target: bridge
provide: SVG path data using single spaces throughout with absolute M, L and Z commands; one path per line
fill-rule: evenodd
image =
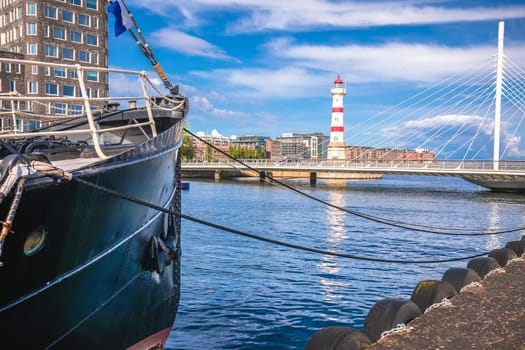
M 242 162 L 226 161 L 191 162 L 182 164 L 183 176 L 207 175 L 217 178 L 230 176 L 293 177 L 309 178 L 312 184 L 321 179 L 381 178 L 384 174 L 454 176 L 493 190 L 502 191 L 525 192 L 525 160 L 508 160 L 516 158 L 522 159 L 525 152 L 520 149 L 525 119 L 525 71 L 503 53 L 503 22 L 499 22 L 498 53 L 487 61 L 421 92 L 417 95 L 383 111 L 350 128 L 352 136 L 362 144 L 371 145 L 377 149 L 388 150 L 378 157 L 373 151 L 369 155 L 358 154 L 345 160 L 311 160 L 299 155 L 284 161 L 264 160 L 246 160 Z M 417 160 L 399 159 L 395 154 L 396 150 L 429 149 L 436 150 L 434 159 Z
M 494 161 L 443 161 L 421 162 L 365 162 L 325 160 L 317 161 L 313 160 L 275 161 L 264 159 L 221 162 L 183 162 L 182 167 L 183 177 L 189 177 L 202 176 L 215 178 L 253 176 L 283 178 L 309 178 L 311 184 L 315 184 L 318 179 L 351 179 L 376 178 L 386 174 L 404 175 L 448 176 L 458 177 L 473 183 L 496 191 L 525 192 L 525 161 L 499 161 L 498 169 L 494 169 Z

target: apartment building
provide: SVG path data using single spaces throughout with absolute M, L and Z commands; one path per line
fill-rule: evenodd
M 53 63 L 76 64 L 92 67 L 108 67 L 107 1 L 103 0 L 0 0 L 0 57 Z M 3 62 L 0 66 L 0 86 L 2 94 L 17 92 L 30 96 L 63 96 L 80 97 L 81 93 L 78 83 L 78 72 L 74 69 L 59 67 L 41 66 L 34 64 L 24 65 L 12 62 Z M 71 115 L 83 113 L 83 107 L 81 100 L 68 103 L 30 101 L 20 108 L 25 111 L 50 115 Z M 105 73 L 94 70 L 85 71 L 83 79 L 88 96 L 102 98 L 108 96 L 108 78 Z M 11 108 L 4 102 L 3 108 Z

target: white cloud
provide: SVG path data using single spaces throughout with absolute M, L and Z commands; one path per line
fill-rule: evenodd
M 259 7 L 252 10 L 252 15 L 231 25 L 229 31 L 234 32 L 253 32 L 267 30 L 275 30 L 300 31 L 314 27 L 326 27 L 345 28 L 396 25 L 434 24 L 443 23 L 481 21 L 519 18 L 525 16 L 525 6 L 472 7 L 464 8 L 443 7 L 438 5 L 430 5 L 434 2 L 415 3 L 382 1 L 368 2 L 339 2 L 310 0 L 312 1 L 298 1 L 276 2 L 258 1 Z
M 245 113 L 228 110 L 224 109 L 217 108 L 205 97 L 193 95 L 190 99 L 190 104 L 191 108 L 196 110 L 204 114 L 209 117 L 224 119 L 236 119 L 245 117 Z
M 505 137 L 505 141 L 504 139 L 505 145 L 504 154 L 508 156 L 509 157 L 518 157 L 522 159 L 525 157 L 525 149 L 520 149 L 521 143 L 521 136 L 517 135 L 513 135 L 515 136 L 509 136 Z
M 358 83 L 376 81 L 413 81 L 432 82 L 454 74 L 464 72 L 476 65 L 485 63 L 487 67 L 495 61 L 491 59 L 496 53 L 496 45 L 490 45 L 463 47 L 452 47 L 441 45 L 396 42 L 377 45 L 318 45 L 298 44 L 287 38 L 280 38 L 269 42 L 266 46 L 270 55 L 283 59 L 291 60 L 295 65 L 311 69 L 318 69 L 332 71 L 336 66 L 349 82 Z M 514 61 L 520 61 L 525 59 L 525 43 L 513 43 L 513 45 L 506 48 L 504 53 Z
M 205 57 L 224 60 L 233 60 L 223 50 L 212 44 L 202 39 L 171 28 L 163 28 L 151 34 L 152 37 L 155 42 L 156 46 L 168 48 L 173 51 L 180 52 L 188 55 Z
M 464 125 L 470 125 L 481 126 L 482 131 L 487 135 L 491 135 L 493 127 L 493 122 L 488 120 L 484 117 L 476 115 L 440 115 L 433 117 L 407 121 L 403 125 L 403 129 L 410 128 L 433 128 L 445 126 L 451 126 L 458 127 Z
M 465 7 L 449 6 L 443 6 L 441 1 L 366 1 L 292 0 L 285 1 L 265 0 L 194 0 L 190 1 L 168 0 L 157 2 L 152 7 L 150 1 L 144 1 L 132 0 L 133 5 L 137 7 L 144 7 L 160 15 L 172 18 L 175 9 L 185 18 L 186 22 L 195 24 L 206 20 L 206 14 L 221 11 L 233 13 L 242 11 L 244 15 L 238 20 L 226 23 L 227 31 L 234 33 L 240 33 L 273 30 L 300 31 L 307 29 L 323 27 L 348 28 L 396 25 L 432 24 L 443 23 L 497 20 L 525 17 L 525 6 L 521 5 L 480 6 L 476 4 L 468 7 L 468 3 L 461 3 Z M 448 0 L 446 4 L 452 3 Z
M 318 95 L 317 88 L 321 88 L 326 89 L 326 82 L 329 82 L 335 78 L 333 74 L 327 75 L 323 78 L 317 74 L 305 69 L 290 66 L 278 69 L 252 68 L 230 69 L 218 69 L 210 72 L 206 71 L 193 72 L 193 74 L 202 78 L 213 77 L 213 79 L 222 83 L 222 94 L 226 93 L 226 88 L 230 91 L 229 95 L 237 99 L 241 98 L 252 99 L 252 102 L 269 98 L 276 98 L 280 99 L 294 97 L 306 98 Z

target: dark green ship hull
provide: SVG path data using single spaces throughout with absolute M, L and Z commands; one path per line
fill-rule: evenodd
M 13 222 L 12 231 L 5 240 L 1 260 L 3 265 L 0 269 L 0 332 L 3 345 L 12 344 L 19 349 L 114 349 L 162 347 L 174 322 L 179 302 L 180 260 L 180 164 L 179 151 L 184 119 L 179 119 L 157 136 L 123 153 L 74 172 L 74 176 L 127 196 L 170 209 L 172 213 L 168 214 L 98 190 L 77 181 L 68 181 L 42 176 L 28 178 Z M 0 209 L 0 220 L 6 219 L 13 197 L 8 195 L 2 202 Z

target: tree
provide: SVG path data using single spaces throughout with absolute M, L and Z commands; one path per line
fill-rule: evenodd
M 206 150 L 205 160 L 209 162 L 213 161 L 213 151 L 211 146 L 209 145 L 207 145 Z
M 181 150 L 181 153 L 182 161 L 188 161 L 193 159 L 195 155 L 195 146 L 194 146 L 192 137 L 185 131 L 183 131 Z

